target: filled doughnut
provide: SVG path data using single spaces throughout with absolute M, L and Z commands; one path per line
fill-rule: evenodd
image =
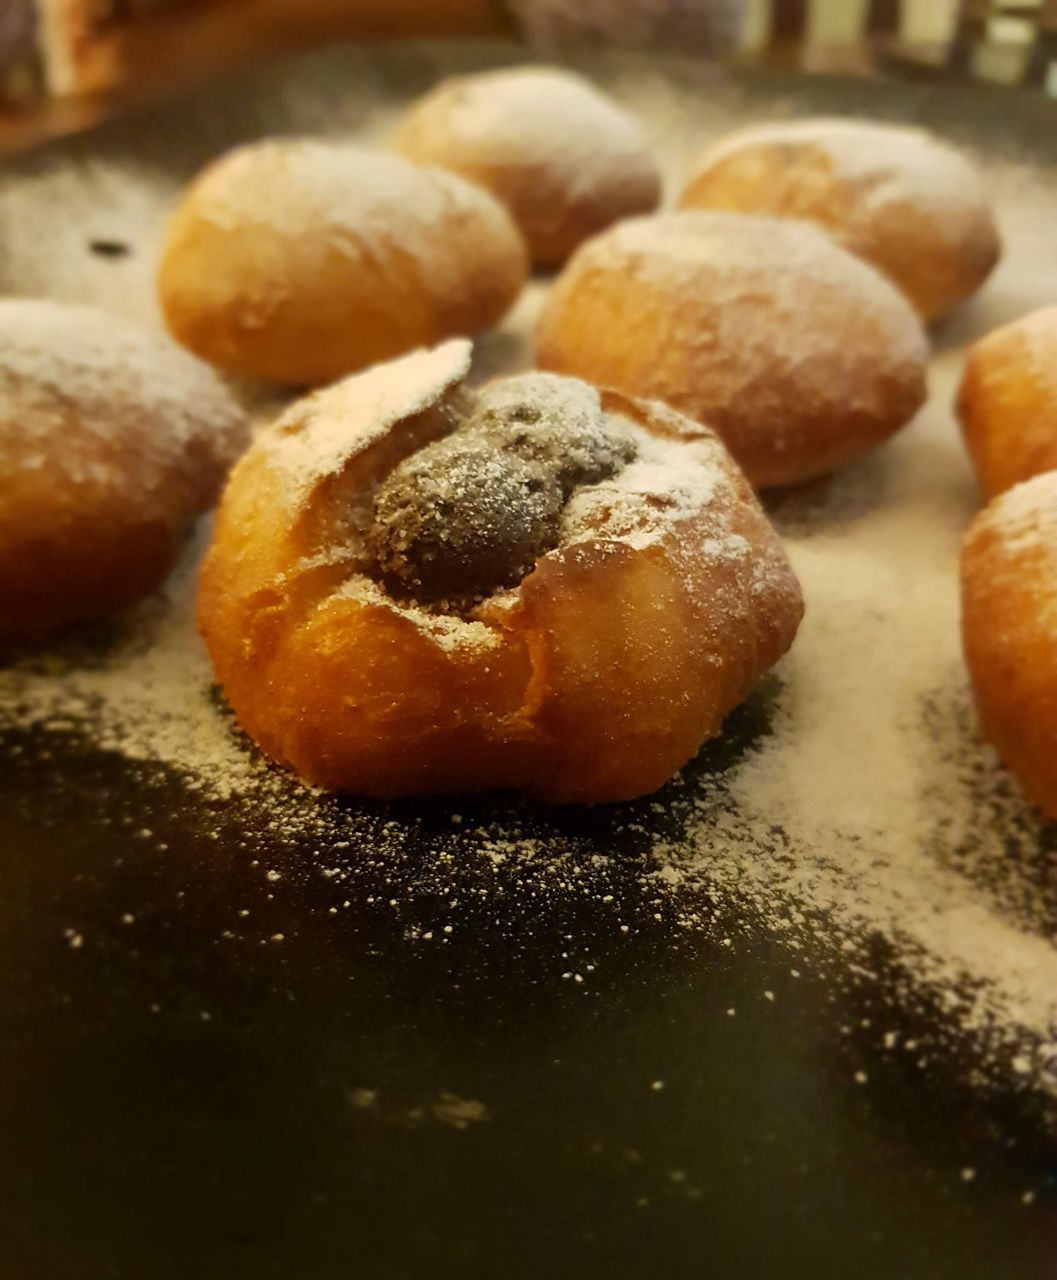
M 274 140 L 239 148 L 211 165 L 193 185 L 170 223 L 159 274 L 160 303 L 172 335 L 197 355 L 231 372 L 292 385 L 319 385 L 416 347 L 487 328 L 502 317 L 523 287 L 528 268 L 525 244 L 504 208 L 484 190 L 446 172 L 416 166 L 398 156 L 372 153 L 355 147 L 300 140 Z
M 653 211 L 662 194 L 659 171 L 640 126 L 582 77 L 554 67 L 521 67 L 447 79 L 413 106 L 398 128 L 395 144 L 402 153 L 414 161 L 447 169 L 490 190 L 508 209 L 526 238 L 533 261 L 541 267 L 559 266 L 581 242 L 621 218 Z
M 376 796 L 514 788 L 551 801 L 612 802 L 653 791 L 691 757 L 792 642 L 803 610 L 799 588 L 778 539 L 745 481 L 713 433 L 673 411 L 553 375 L 527 374 L 468 389 L 469 343 L 457 341 L 364 372 L 298 403 L 258 440 L 231 475 L 200 580 L 199 619 L 219 683 L 245 731 L 269 756 L 318 785 Z
M 1047 307 L 997 330 L 971 346 L 956 405 L 981 492 L 986 500 L 1021 481 L 1057 467 L 1057 307 Z
M 924 399 L 927 349 L 923 331 L 911 307 L 885 278 L 806 223 L 725 213 L 689 212 L 627 221 L 582 246 L 559 277 L 544 307 L 536 338 L 539 366 L 638 396 L 658 398 L 716 430 L 755 487 L 786 485 L 816 477 L 858 459 L 887 439 L 911 418 Z
M 0 300 L 0 623 L 0 643 L 28 642 L 51 632 L 119 610 L 155 589 L 170 570 L 193 520 L 213 502 L 228 468 L 247 441 L 248 428 L 244 415 L 211 370 L 166 341 L 96 309 L 25 300 Z
M 991 206 L 981 175 L 959 151 L 924 130 L 846 119 L 814 119 L 749 127 L 721 140 L 705 151 L 680 199 L 680 207 L 723 210 L 804 219 L 820 225 L 841 244 L 885 273 L 907 296 L 924 319 L 933 320 L 952 312 L 981 286 L 999 259 L 1000 243 Z
M 998 495 L 975 519 L 965 538 L 961 562 L 963 644 L 982 730 L 1020 782 L 1028 797 L 1050 816 L 1057 818 L 1057 472 L 1045 472 Z

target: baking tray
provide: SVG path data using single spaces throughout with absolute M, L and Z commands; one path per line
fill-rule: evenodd
M 312 794 L 253 755 L 214 694 L 188 618 L 199 539 L 163 594 L 120 622 L 0 669 L 0 1136 L 0 1257 L 9 1280 L 196 1277 L 698 1277 L 1025 1280 L 1057 1274 L 1054 1039 L 1057 901 L 1053 830 L 1037 824 L 976 734 L 957 651 L 956 546 L 976 500 L 948 408 L 967 340 L 1057 295 L 1057 252 L 1052 235 L 1057 137 L 1050 105 L 1011 93 L 710 70 L 684 61 L 594 55 L 583 66 L 646 120 L 673 181 L 707 137 L 750 119 L 818 112 L 920 120 L 976 150 L 1000 208 L 1007 258 L 984 294 L 936 334 L 929 409 L 894 444 L 835 480 L 768 499 L 806 588 L 809 615 L 795 650 L 677 780 L 643 802 L 597 810 L 547 809 L 504 796 L 384 805 Z M 225 146 L 271 132 L 382 138 L 398 107 L 446 72 L 516 61 L 514 45 L 336 47 L 249 73 L 27 155 L 0 168 L 0 290 L 91 302 L 154 324 L 153 265 L 163 218 L 188 177 Z M 524 366 L 542 280 L 477 351 L 477 377 Z M 261 417 L 275 408 L 275 393 L 239 387 Z

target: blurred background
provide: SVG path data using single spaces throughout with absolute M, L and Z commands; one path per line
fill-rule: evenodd
M 564 46 L 589 40 L 678 50 L 700 56 L 774 63 L 816 72 L 945 76 L 1005 85 L 1032 85 L 1057 95 L 1057 0 L 0 0 L 0 146 L 12 147 L 46 133 L 84 124 L 128 98 L 154 93 L 251 59 L 336 39 L 515 34 L 542 56 L 559 57 Z

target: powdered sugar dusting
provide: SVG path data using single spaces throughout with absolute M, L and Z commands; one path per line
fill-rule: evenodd
M 87 732 L 95 746 L 131 761 L 164 765 L 176 771 L 188 787 L 223 800 L 255 789 L 262 772 L 240 742 L 230 720 L 220 713 L 211 696 L 212 673 L 208 657 L 196 631 L 193 606 L 198 564 L 209 533 L 205 523 L 159 599 L 145 603 L 131 616 L 125 642 L 99 661 L 75 648 L 62 657 L 41 663 L 29 658 L 5 671 L 0 682 L 0 726 L 9 731 L 45 725 L 53 732 Z
M 722 474 L 708 445 L 695 446 L 662 439 L 629 422 L 625 424 L 637 446 L 636 458 L 610 480 L 577 490 L 563 512 L 562 542 L 568 544 L 590 540 L 619 541 L 636 550 L 677 535 L 679 523 L 710 505 L 716 496 Z M 713 554 L 722 548 L 707 548 Z
M 264 226 L 290 236 L 299 236 L 311 227 L 318 234 L 346 232 L 384 240 L 398 236 L 401 243 L 437 219 L 446 206 L 445 183 L 425 180 L 421 171 L 397 157 L 352 146 L 312 140 L 286 138 L 250 144 L 223 157 L 202 175 L 196 191 L 200 216 L 225 230 L 239 231 L 248 226 Z M 408 221 L 405 227 L 393 226 L 401 211 Z
M 613 269 L 632 271 L 645 281 L 689 294 L 706 288 L 702 273 L 707 271 L 707 305 L 721 315 L 723 306 L 763 290 L 777 317 L 796 319 L 808 305 L 819 307 L 833 297 L 845 308 L 897 306 L 900 319 L 908 313 L 894 287 L 873 268 L 834 247 L 826 235 L 809 224 L 764 216 L 710 211 L 690 211 L 625 221 L 586 248 L 580 261 Z M 885 342 L 897 344 L 891 358 L 916 361 L 924 358 L 926 344 L 917 324 L 888 324 Z M 813 326 L 798 324 L 780 335 L 787 343 L 811 342 Z M 780 334 L 774 327 L 759 341 L 773 347 Z
M 369 267 L 396 249 L 415 258 L 425 286 L 440 293 L 458 287 L 460 262 L 438 251 L 438 225 L 473 214 L 505 224 L 502 210 L 485 192 L 447 171 L 417 166 L 399 156 L 342 143 L 286 138 L 264 141 L 237 149 L 206 170 L 194 187 L 196 216 L 235 236 L 250 227 L 298 242 L 300 253 L 337 249 Z
M 499 643 L 499 634 L 467 610 L 423 607 L 382 590 L 365 559 L 369 559 L 370 495 L 400 457 L 414 454 L 430 439 L 442 434 L 458 441 L 460 421 L 469 433 L 463 447 L 479 451 L 493 469 L 507 465 L 492 436 L 471 434 L 511 413 L 532 417 L 525 437 L 562 446 L 562 464 L 590 465 L 587 454 L 631 440 L 631 462 L 619 464 L 610 480 L 577 484 L 561 510 L 557 549 L 590 542 L 619 542 L 637 551 L 665 539 L 680 557 L 684 552 L 682 523 L 705 512 L 717 528 L 699 549 L 705 560 L 705 574 L 716 559 L 750 560 L 753 551 L 746 539 L 727 530 L 733 498 L 724 452 L 716 440 L 687 435 L 688 422 L 661 405 L 653 409 L 673 437 L 660 436 L 619 413 L 603 413 L 598 392 L 581 381 L 543 373 L 493 383 L 479 393 L 461 389 L 428 433 L 408 437 L 408 424 L 456 390 L 469 370 L 471 344 L 454 340 L 434 350 L 418 352 L 354 376 L 294 404 L 260 440 L 293 487 L 292 506 L 311 500 L 307 490 L 327 476 L 339 476 L 352 458 L 382 445 L 381 463 L 374 474 L 357 476 L 358 492 L 341 494 L 342 517 L 324 526 L 339 542 L 321 547 L 312 561 L 344 563 L 350 571 L 339 595 L 394 610 L 440 648 L 489 648 Z M 441 474 L 427 500 L 449 506 L 468 502 L 459 473 L 446 488 Z M 762 571 L 754 581 L 761 592 L 771 580 L 767 558 L 760 556 Z M 684 556 L 689 568 L 701 557 Z
M 817 149 L 828 158 L 837 176 L 857 188 L 864 202 L 864 208 L 874 213 L 909 200 L 925 201 L 938 221 L 976 211 L 988 201 L 981 174 L 961 153 L 925 130 L 884 125 L 853 119 L 821 118 L 754 126 L 736 132 L 712 145 L 701 159 L 697 169 L 699 175 L 736 153 L 754 146 L 803 146 Z
M 489 72 L 446 82 L 433 91 L 415 108 L 408 123 L 429 136 L 431 120 L 440 120 L 444 133 L 460 151 L 491 158 L 501 166 L 549 169 L 560 165 L 577 188 L 590 191 L 600 177 L 606 179 L 626 160 L 644 164 L 648 147 L 644 131 L 637 122 L 605 98 L 579 76 L 559 68 L 539 66 Z
M 199 441 L 219 459 L 230 460 L 246 433 L 245 416 L 210 368 L 164 339 L 96 309 L 34 300 L 0 300 L 0 393 L 19 410 L 13 419 L 0 423 L 0 437 L 21 466 L 56 465 L 70 467 L 77 461 L 77 451 L 46 448 L 56 429 L 72 411 L 77 415 L 78 429 L 101 437 L 125 431 L 132 421 L 138 428 L 137 437 L 161 465 L 176 465 L 191 441 Z M 152 421 L 144 431 L 143 414 Z
M 273 453 L 297 489 L 307 488 L 329 475 L 337 474 L 354 454 L 364 451 L 390 433 L 395 425 L 437 404 L 447 391 L 464 379 L 470 370 L 472 342 L 456 338 L 435 348 L 375 366 L 297 402 L 279 419 L 269 437 Z
M 1044 473 L 1019 483 L 998 496 L 974 522 L 973 531 L 974 536 L 986 530 L 993 531 L 998 537 L 995 547 L 1002 554 L 1013 559 L 1030 550 L 1043 551 L 1057 559 L 1057 490 L 1052 473 Z
M 442 651 L 450 652 L 460 649 L 486 650 L 498 647 L 502 638 L 499 632 L 472 617 L 429 611 L 407 602 L 397 602 L 373 580 L 363 575 L 353 575 L 340 590 L 339 596 L 384 607 L 397 612 Z

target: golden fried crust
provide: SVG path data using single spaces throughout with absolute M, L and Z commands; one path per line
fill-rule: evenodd
M 27 643 L 75 623 L 105 616 L 129 605 L 155 589 L 171 568 L 185 539 L 190 513 L 207 506 L 217 487 L 218 476 L 200 476 L 193 484 L 195 500 L 190 505 L 170 493 L 144 490 L 131 469 L 102 479 L 71 480 L 56 469 L 45 472 L 13 471 L 0 479 L 0 637 L 2 643 Z M 87 461 L 95 451 L 91 441 L 76 439 L 77 427 L 67 434 L 65 448 L 78 450 Z
M 349 564 L 320 561 L 318 537 L 329 521 L 314 505 L 351 490 L 345 473 L 305 497 L 290 485 L 281 453 L 265 436 L 236 468 L 223 500 L 200 582 L 199 619 L 221 686 L 244 728 L 266 753 L 318 785 L 380 796 L 513 787 L 550 801 L 612 802 L 652 791 L 688 760 L 793 640 L 802 612 L 801 593 L 776 536 L 739 473 L 710 432 L 664 409 L 609 395 L 603 404 L 660 436 L 681 438 L 688 467 L 709 468 L 712 495 L 644 544 L 600 535 L 546 552 L 516 590 L 487 600 L 473 612 L 473 641 L 455 644 L 383 594 L 348 591 Z M 378 479 L 379 470 L 361 458 L 354 488 Z M 715 553 L 718 530 L 737 544 L 737 556 Z
M 437 165 L 489 190 L 507 207 L 526 239 L 533 262 L 541 267 L 559 267 L 580 243 L 622 218 L 652 211 L 661 199 L 660 171 L 638 126 L 588 82 L 564 70 L 529 67 L 446 80 L 414 106 L 401 123 L 393 140 L 398 150 L 417 163 Z
M 397 157 L 320 143 L 291 141 L 262 143 L 240 149 L 214 163 L 196 181 L 171 221 L 160 267 L 158 292 L 167 324 L 178 341 L 203 358 L 235 373 L 293 385 L 319 385 L 397 354 L 459 334 L 480 332 L 500 319 L 520 293 L 528 273 L 527 248 L 505 209 L 486 192 L 448 173 L 420 168 Z
M 1051 817 L 1057 817 L 1057 486 L 1057 473 L 1049 472 L 1025 482 L 997 497 L 973 522 L 964 541 L 961 570 L 963 643 L 982 730 L 1019 780 L 1028 796 Z
M 901 289 L 925 320 L 935 320 L 951 312 L 975 293 L 994 268 L 1000 255 L 999 236 L 983 183 L 963 155 L 925 132 L 854 121 L 820 120 L 752 127 L 719 142 L 704 153 L 679 201 L 680 207 L 751 213 L 808 220 L 823 227 L 848 250 L 872 263 Z
M 924 400 L 927 347 L 914 311 L 882 276 L 803 223 L 719 213 L 688 213 L 626 222 L 588 243 L 574 256 L 550 293 L 537 330 L 537 361 L 541 367 L 665 402 L 714 428 L 757 488 L 797 483 L 845 466 L 880 445 L 911 418 Z
M 0 301 L 0 570 L 0 643 L 26 643 L 78 622 L 99 618 L 133 603 L 159 585 L 174 563 L 193 519 L 214 501 L 229 466 L 246 441 L 249 424 L 210 370 L 165 341 L 94 309 L 20 300 Z
M 1035 475 L 1057 468 L 1057 307 L 1047 307 L 988 334 L 970 349 L 957 401 L 957 408 L 981 492 L 986 500 Z

